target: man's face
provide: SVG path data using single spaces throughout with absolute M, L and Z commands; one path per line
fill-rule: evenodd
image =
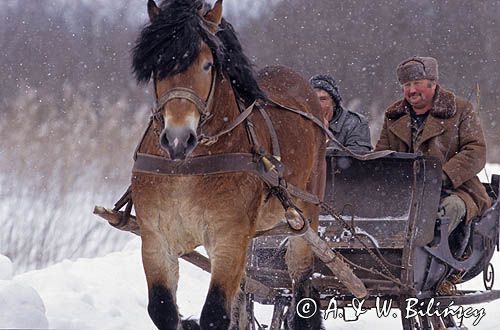
M 329 94 L 325 91 L 321 89 L 315 89 L 317 95 L 321 105 L 324 123 L 327 125 L 330 120 L 332 119 L 334 112 L 334 108 L 336 108 L 336 104 L 335 103 Z
M 436 85 L 435 81 L 425 79 L 420 80 L 415 80 L 407 82 L 403 86 L 403 90 L 405 99 L 411 104 L 415 111 L 422 110 L 422 109 L 429 110 L 432 106 L 433 98 L 435 93 Z

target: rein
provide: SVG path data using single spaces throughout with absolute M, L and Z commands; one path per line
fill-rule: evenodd
M 361 155 L 354 153 L 341 144 L 323 124 L 320 120 L 312 114 L 281 104 L 268 98 L 257 104 L 257 99 L 245 109 L 235 93 L 236 102 L 240 113 L 234 121 L 224 129 L 212 136 L 208 136 L 200 132 L 198 142 L 208 146 L 214 144 L 222 136 L 230 132 L 242 123 L 246 122 L 250 142 L 253 147 L 253 153 L 231 153 L 199 156 L 180 161 L 137 152 L 146 135 L 145 133 L 134 153 L 135 161 L 133 171 L 143 173 L 166 176 L 173 175 L 187 176 L 242 172 L 249 172 L 257 175 L 272 189 L 277 187 L 286 190 L 292 195 L 315 205 L 320 205 L 321 201 L 317 196 L 302 190 L 286 182 L 282 176 L 284 166 L 281 162 L 280 150 L 273 124 L 268 114 L 264 109 L 265 105 L 271 105 L 297 114 L 311 121 L 317 126 L 342 150 L 352 157 L 362 160 L 369 160 L 383 157 L 394 152 L 390 151 L 382 151 Z M 208 97 L 206 101 L 202 100 L 191 88 L 177 87 L 171 89 L 157 99 L 148 127 L 150 129 L 153 119 L 162 122 L 163 118 L 161 112 L 165 105 L 173 99 L 186 99 L 195 105 L 202 118 L 198 128 L 201 132 L 201 127 L 213 116 L 211 110 L 215 93 L 218 72 L 214 72 Z M 258 144 L 255 137 L 254 126 L 248 118 L 253 112 L 255 108 L 259 110 L 265 122 L 272 141 L 272 156 Z
M 345 152 L 350 156 L 356 159 L 363 160 L 371 160 L 380 158 L 388 155 L 394 153 L 394 151 L 388 150 L 366 153 L 368 154 L 358 154 L 353 152 L 344 146 L 341 142 L 336 139 L 331 131 L 325 127 L 321 121 L 312 114 L 302 111 L 283 105 L 268 98 L 267 100 L 268 104 L 271 104 L 282 109 L 290 111 L 299 115 L 311 121 L 319 127 L 320 127 L 330 140 L 334 142 L 339 148 L 341 150 Z
M 146 132 L 150 129 L 153 119 L 162 122 L 161 110 L 172 99 L 184 99 L 194 103 L 201 116 L 199 127 L 198 143 L 209 146 L 218 141 L 219 137 L 230 132 L 245 121 L 249 141 L 252 148 L 252 153 L 229 153 L 197 156 L 180 161 L 138 152 L 146 135 L 145 133 L 134 153 L 135 164 L 134 162 L 133 172 L 164 176 L 194 176 L 244 172 L 256 175 L 268 186 L 268 198 L 272 195 L 277 197 L 286 211 L 294 211 L 303 221 L 303 227 L 297 230 L 286 217 L 291 228 L 296 234 L 306 232 L 309 222 L 304 217 L 301 211 L 289 197 L 292 196 L 321 207 L 325 207 L 323 201 L 316 195 L 303 190 L 289 183 L 283 178 L 284 168 L 281 158 L 279 144 L 274 126 L 265 108 L 266 104 L 295 113 L 312 122 L 317 126 L 342 150 L 352 157 L 362 160 L 369 160 L 383 157 L 394 152 L 390 151 L 382 151 L 361 155 L 354 153 L 341 144 L 323 124 L 320 120 L 310 113 L 286 106 L 267 98 L 259 102 L 255 101 L 245 109 L 235 92 L 235 101 L 240 113 L 234 121 L 226 128 L 214 135 L 208 136 L 201 133 L 201 128 L 212 116 L 211 110 L 215 93 L 217 72 L 214 72 L 208 99 L 204 102 L 192 89 L 181 87 L 173 88 L 160 97 L 157 101 Z M 259 111 L 266 124 L 272 144 L 272 155 L 259 145 L 257 140 L 253 123 L 248 119 L 256 107 Z M 126 204 L 129 210 L 132 199 L 130 195 L 126 200 L 114 206 L 116 211 Z M 123 215 L 129 217 L 130 210 Z

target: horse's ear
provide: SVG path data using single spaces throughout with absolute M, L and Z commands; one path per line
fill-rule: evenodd
M 151 23 L 153 23 L 157 18 L 160 13 L 160 9 L 156 4 L 154 0 L 148 0 L 148 4 L 147 5 L 148 9 L 148 13 L 150 20 Z
M 213 7 L 210 11 L 208 11 L 204 17 L 208 22 L 213 23 L 215 29 L 209 28 L 214 31 L 211 32 L 216 32 L 216 29 L 219 25 L 222 19 L 222 4 L 223 0 L 217 0 Z

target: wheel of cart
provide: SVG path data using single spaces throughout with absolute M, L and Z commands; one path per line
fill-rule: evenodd
M 411 154 L 398 153 L 376 160 L 362 161 L 340 154 L 327 157 L 328 171 L 325 201 L 335 213 L 324 212 L 320 219 L 319 236 L 328 242 L 329 247 L 341 254 L 367 288 L 368 295 L 363 304 L 363 308 L 375 308 L 382 301 L 391 302 L 390 308 L 401 310 L 401 321 L 403 330 L 420 329 L 466 328 L 450 315 L 444 315 L 443 311 L 451 304 L 455 307 L 486 302 L 500 298 L 500 291 L 492 290 L 493 282 L 491 258 L 499 243 L 499 175 L 492 175 L 492 182 L 485 184 L 494 205 L 467 228 L 462 224 L 448 237 L 446 220 L 436 220 L 441 188 L 441 165 L 436 160 Z M 250 329 L 281 329 L 290 300 L 291 284 L 284 260 L 286 249 L 286 233 L 275 233 L 254 239 L 247 263 L 247 283 L 245 287 Z M 346 317 L 345 309 L 351 307 L 354 296 L 333 276 L 331 271 L 320 260 L 316 260 L 312 279 L 321 296 L 321 310 L 325 311 L 334 300 L 338 311 Z M 458 291 L 455 285 L 472 279 L 482 272 L 485 279 L 485 291 Z M 274 313 L 269 323 L 254 318 L 253 302 L 274 306 Z M 413 309 L 422 311 L 414 317 L 406 317 L 410 304 Z M 433 306 L 434 317 L 423 312 L 429 306 Z M 449 241 L 466 243 L 449 245 Z

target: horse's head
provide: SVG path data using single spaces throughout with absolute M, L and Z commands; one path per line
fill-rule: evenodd
M 219 42 L 215 35 L 222 18 L 222 0 L 218 0 L 213 8 L 209 8 L 204 2 L 183 0 L 179 1 L 166 1 L 159 8 L 153 0 L 148 1 L 148 11 L 151 24 L 144 29 L 134 50 L 134 70 L 139 81 L 148 81 L 153 76 L 157 101 L 154 113 L 155 118 L 161 123 L 160 146 L 167 151 L 172 159 L 183 159 L 192 152 L 198 143 L 199 128 L 205 121 L 211 117 L 211 105 L 214 94 L 217 72 Z
M 185 159 L 197 145 L 200 138 L 201 129 L 214 114 L 214 101 L 219 77 L 227 77 L 236 93 L 243 101 L 251 103 L 264 95 L 255 80 L 252 67 L 248 58 L 244 55 L 240 44 L 231 25 L 222 18 L 222 0 L 217 0 L 213 7 L 200 0 L 166 0 L 158 7 L 153 0 L 148 0 L 148 11 L 151 23 L 143 29 L 133 51 L 133 70 L 139 82 L 148 82 L 153 76 L 157 101 L 154 116 L 161 126 L 160 145 L 174 159 Z M 227 103 L 234 102 L 227 99 Z M 212 119 L 209 124 L 214 124 Z

